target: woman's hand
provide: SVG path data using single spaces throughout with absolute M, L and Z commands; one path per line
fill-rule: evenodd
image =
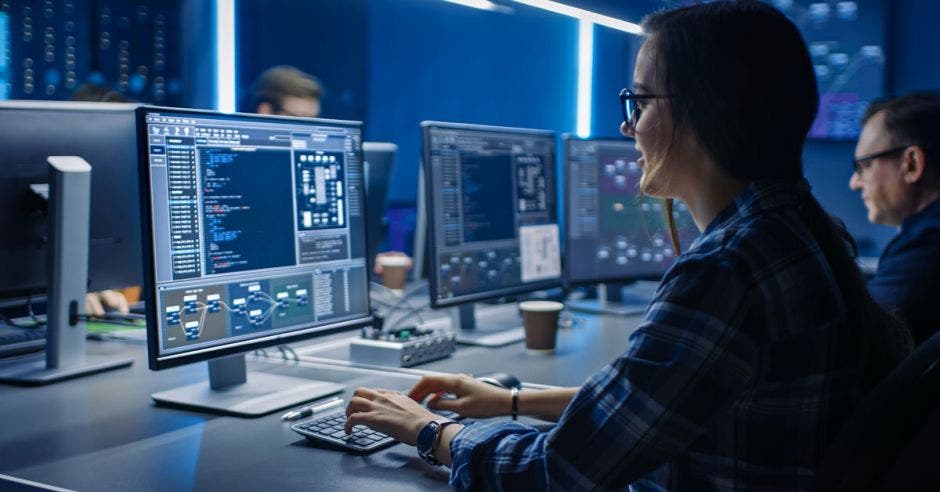
M 512 403 L 510 390 L 496 387 L 480 381 L 466 375 L 436 375 L 434 376 L 425 376 L 409 391 L 408 395 L 417 402 L 421 402 L 430 397 L 427 406 L 432 409 L 454 411 L 465 417 L 484 418 L 511 414 Z
M 347 433 L 351 433 L 353 425 L 365 425 L 375 430 L 389 435 L 403 443 L 414 446 L 419 432 L 426 423 L 441 418 L 425 408 L 413 399 L 401 393 L 382 389 L 359 388 L 355 392 L 346 410 L 347 419 L 345 429 Z

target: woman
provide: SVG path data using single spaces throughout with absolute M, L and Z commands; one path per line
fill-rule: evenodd
M 647 38 L 638 55 L 634 77 L 635 92 L 623 91 L 624 134 L 635 137 L 644 173 L 640 187 L 648 195 L 684 200 L 703 234 L 668 272 L 625 353 L 577 388 L 519 394 L 518 412 L 559 419 L 547 434 L 514 422 L 440 426 L 430 423 L 435 417 L 415 403 L 431 396 L 430 406 L 478 417 L 511 412 L 511 395 L 464 377 L 426 377 L 407 396 L 381 390 L 358 389 L 347 410 L 348 425 L 365 424 L 412 445 L 432 428 L 432 458 L 452 467 L 451 484 L 455 489 L 634 488 L 693 490 L 767 488 L 809 490 L 828 443 L 865 392 L 899 362 L 910 346 L 909 334 L 871 300 L 852 259 L 846 237 L 811 195 L 802 174 L 801 151 L 817 109 L 818 97 L 811 61 L 797 28 L 777 10 L 754 1 L 708 3 L 656 14 L 643 22 Z M 438 398 L 444 392 L 458 396 L 452 400 Z

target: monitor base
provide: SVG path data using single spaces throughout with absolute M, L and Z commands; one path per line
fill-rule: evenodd
M 519 342 L 525 340 L 525 333 L 518 315 L 518 310 L 514 308 L 511 313 L 491 313 L 481 316 L 482 319 L 478 320 L 474 304 L 464 304 L 452 310 L 452 324 L 455 328 L 455 336 L 456 342 L 461 344 L 491 347 L 497 347 Z
M 617 302 L 606 302 L 598 300 L 576 300 L 574 301 L 565 301 L 566 308 L 572 311 L 589 314 L 620 316 L 629 316 L 642 315 L 650 302 L 638 303 L 631 302 L 626 304 Z
M 16 359 L 0 367 L 0 382 L 19 385 L 32 386 L 38 386 L 106 371 L 130 366 L 134 362 L 130 359 L 116 359 L 111 356 L 85 354 L 84 361 L 79 363 L 57 368 L 49 368 L 47 362 L 47 356 L 44 352 L 30 356 Z
M 345 387 L 341 384 L 256 372 L 252 372 L 247 382 L 218 389 L 211 389 L 209 380 L 153 394 L 152 399 L 159 405 L 216 413 L 241 417 L 257 417 L 343 391 Z
M 472 330 L 460 329 L 455 332 L 456 342 L 460 344 L 490 347 L 498 347 L 520 342 L 525 339 L 525 334 L 523 326 L 519 326 L 484 328 L 478 326 Z

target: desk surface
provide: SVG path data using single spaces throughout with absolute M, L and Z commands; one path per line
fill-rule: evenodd
M 256 419 L 242 419 L 153 406 L 149 394 L 206 379 L 206 364 L 198 364 L 157 372 L 147 370 L 145 345 L 119 342 L 89 342 L 89 351 L 135 358 L 133 367 L 37 388 L 0 386 L 0 473 L 75 490 L 292 490 L 331 489 L 360 490 L 381 487 L 383 491 L 445 489 L 449 470 L 424 464 L 411 447 L 399 445 L 368 455 L 354 455 L 312 445 L 279 420 L 280 412 Z M 461 347 L 453 357 L 417 367 L 423 371 L 462 372 L 507 371 L 515 374 L 525 381 L 558 385 L 576 385 L 622 352 L 639 318 L 587 318 L 583 326 L 559 332 L 559 348 L 554 356 L 529 354 L 520 343 L 495 349 Z M 417 375 L 317 363 L 250 360 L 248 369 L 346 383 L 345 399 L 357 387 L 365 385 L 407 390 L 417 379 Z

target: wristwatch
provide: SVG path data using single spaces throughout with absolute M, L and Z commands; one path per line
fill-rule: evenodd
M 428 463 L 436 466 L 441 464 L 434 456 L 435 448 L 439 441 L 440 434 L 444 427 L 457 422 L 449 419 L 442 418 L 427 423 L 419 432 L 416 442 L 417 453 Z

